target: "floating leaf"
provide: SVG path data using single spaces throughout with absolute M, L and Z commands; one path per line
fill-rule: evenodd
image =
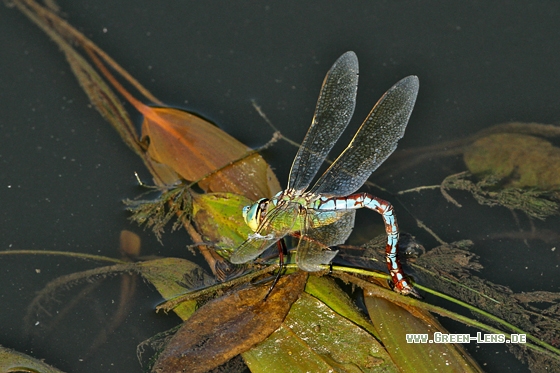
M 197 116 L 187 112 L 171 108 L 151 108 L 145 107 L 143 111 L 145 117 L 142 127 L 142 139 L 148 142 L 147 152 L 155 161 L 168 165 L 183 178 L 188 181 L 196 181 L 201 180 L 199 184 L 203 190 L 213 192 L 230 192 L 244 195 L 253 200 L 275 194 L 280 188 L 279 183 L 268 165 L 260 155 L 255 153 L 242 160 L 252 150 L 217 127 Z M 212 172 L 224 168 L 208 176 Z
M 328 306 L 338 314 L 350 320 L 357 325 L 371 333 L 372 335 L 376 336 L 376 332 L 375 329 L 371 323 L 356 306 L 354 302 L 350 298 L 347 293 L 342 290 L 335 282 L 332 278 L 315 276 L 311 276 L 308 280 L 306 287 L 306 292 L 317 298 Z
M 244 242 L 252 232 L 244 221 L 240 212 L 243 207 L 251 203 L 248 199 L 240 195 L 228 193 L 208 193 L 200 195 L 197 194 L 193 195 L 193 218 L 198 230 L 205 240 L 214 243 L 215 248 L 219 250 L 220 255 L 227 257 L 230 252 Z
M 300 272 L 295 274 L 282 277 L 265 302 L 264 298 L 269 290 L 268 286 L 253 287 L 247 288 L 209 302 L 199 309 L 179 330 L 160 355 L 153 369 L 154 372 L 174 372 L 187 371 L 192 373 L 208 371 L 220 365 L 265 339 L 280 326 L 291 306 L 303 291 L 307 274 Z
M 401 371 L 408 372 L 482 372 L 481 369 L 460 345 L 445 343 L 407 343 L 406 334 L 428 334 L 428 339 L 433 339 L 434 332 L 449 333 L 430 314 L 417 308 L 412 308 L 408 310 L 382 298 L 368 296 L 367 290 L 364 295 L 366 307 L 384 346 Z
M 271 169 L 260 155 L 217 127 L 205 120 L 191 113 L 170 107 L 149 107 L 132 96 L 112 75 L 98 58 L 96 52 L 86 46 L 88 54 L 105 77 L 144 117 L 141 140 L 147 147 L 147 153 L 154 161 L 167 166 L 184 179 L 190 182 L 197 182 L 203 190 L 211 192 L 228 192 L 240 194 L 252 199 L 271 196 L 280 190 L 280 185 Z
M 560 148 L 554 147 L 549 141 L 529 135 L 501 133 L 481 138 L 474 142 L 464 153 L 464 160 L 469 170 L 476 175 L 493 175 L 496 179 L 503 180 L 504 187 L 524 188 L 529 187 L 545 190 L 560 189 Z
M 178 258 L 165 258 L 138 263 L 138 269 L 144 278 L 154 285 L 160 294 L 166 299 L 171 299 L 181 294 L 183 294 L 192 287 L 200 287 L 213 281 L 209 276 L 205 274 L 201 267 L 189 261 Z M 196 309 L 197 305 L 197 301 L 187 301 L 182 303 L 173 311 L 184 320 L 190 317 Z M 190 284 L 185 283 L 190 281 Z
M 63 372 L 41 361 L 24 354 L 0 346 L 0 372 L 5 373 L 13 372 L 46 373 L 63 373 Z
M 293 306 L 281 328 L 276 331 L 265 341 L 242 355 L 252 372 L 339 372 L 395 372 L 399 371 L 381 344 L 368 332 L 338 313 L 316 298 L 305 293 L 300 298 Z M 325 285 L 320 281 L 313 286 L 320 287 Z M 348 295 L 343 295 L 343 301 L 338 303 L 344 303 Z M 339 296 L 340 290 L 338 290 L 335 297 Z

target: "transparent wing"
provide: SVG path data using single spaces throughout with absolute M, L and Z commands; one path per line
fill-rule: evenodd
M 358 78 L 358 61 L 354 52 L 346 52 L 336 61 L 327 74 L 323 82 L 312 123 L 293 162 L 288 182 L 288 188 L 299 190 L 307 189 L 328 154 L 348 124 L 354 111 Z
M 249 235 L 248 239 L 237 248 L 231 255 L 229 261 L 234 264 L 242 264 L 253 260 L 262 254 L 265 250 L 288 234 L 292 232 L 299 216 L 299 204 L 286 202 L 271 210 L 259 228 L 255 233 Z
M 297 261 L 298 267 L 306 271 L 311 272 L 321 270 L 320 266 L 331 262 L 339 251 L 332 250 L 328 247 L 344 243 L 350 234 L 354 226 L 355 210 L 350 211 L 338 212 L 338 220 L 328 225 L 323 225 L 316 228 L 312 228 L 316 223 L 313 221 L 322 219 L 321 213 L 313 214 L 308 214 L 305 234 L 302 234 L 297 251 Z
M 275 238 L 257 237 L 251 236 L 232 253 L 230 257 L 229 261 L 234 264 L 239 264 L 246 263 L 255 259 L 259 256 L 269 247 L 279 240 L 279 238 Z
M 419 82 L 417 76 L 408 76 L 397 83 L 386 92 L 376 104 L 354 137 L 349 145 L 320 178 L 310 191 L 314 193 L 336 196 L 345 196 L 353 193 L 361 187 L 374 170 L 378 168 L 392 152 L 396 149 L 398 140 L 402 138 L 407 124 L 415 103 L 419 87 Z

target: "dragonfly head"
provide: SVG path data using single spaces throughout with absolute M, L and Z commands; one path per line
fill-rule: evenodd
M 242 211 L 243 217 L 247 225 L 255 232 L 257 231 L 260 224 L 265 218 L 270 200 L 266 198 L 262 198 L 253 204 L 248 206 L 245 206 Z

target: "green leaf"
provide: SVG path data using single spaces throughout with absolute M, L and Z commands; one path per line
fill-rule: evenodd
M 340 315 L 316 298 L 305 292 L 292 307 L 281 328 L 275 332 L 265 341 L 242 355 L 253 373 L 263 372 L 271 373 L 288 372 L 397 372 L 398 370 L 380 343 L 369 333 L 344 317 Z
M 247 238 L 249 234 L 253 233 L 244 221 L 241 211 L 243 207 L 252 203 L 249 199 L 240 195 L 228 193 L 209 193 L 201 195 L 193 194 L 193 220 L 196 225 L 198 232 L 203 236 L 205 240 L 215 243 L 219 254 L 227 258 L 232 251 L 243 243 Z
M 13 372 L 22 372 L 45 373 L 63 373 L 63 372 L 41 361 L 24 354 L 0 346 L 0 372 L 6 373 Z
M 542 190 L 552 190 L 560 188 L 560 148 L 555 147 L 548 141 L 537 137 L 520 134 L 501 133 L 492 135 L 478 139 L 465 151 L 464 158 L 466 165 L 474 175 L 491 174 L 498 179 L 505 179 L 505 186 L 519 188 L 530 187 Z
M 311 276 L 306 286 L 306 292 L 312 295 L 330 307 L 334 311 L 353 322 L 377 337 L 375 329 L 371 323 L 357 307 L 348 295 L 348 294 L 341 289 L 332 278 L 326 277 Z
M 201 267 L 189 261 L 178 258 L 165 258 L 138 263 L 138 269 L 144 278 L 154 285 L 160 294 L 166 299 L 171 299 L 185 293 L 189 289 L 189 285 L 196 285 L 197 282 L 202 284 L 211 280 L 209 276 L 205 274 Z M 182 303 L 174 309 L 175 313 L 184 320 L 188 319 L 196 310 L 197 303 L 194 299 Z
M 460 345 L 452 344 L 439 344 L 431 343 L 419 344 L 407 343 L 406 334 L 429 334 L 429 339 L 433 339 L 433 332 L 449 333 L 428 313 L 412 306 L 409 310 L 382 298 L 368 296 L 365 293 L 365 303 L 371 319 L 375 326 L 384 346 L 401 372 L 483 372 L 480 368 L 464 350 Z

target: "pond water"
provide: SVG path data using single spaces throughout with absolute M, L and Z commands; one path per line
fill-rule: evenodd
M 254 99 L 283 134 L 300 142 L 309 126 L 323 76 L 337 57 L 347 50 L 355 50 L 360 62 L 360 80 L 355 118 L 335 151 L 340 151 L 381 94 L 402 77 L 413 74 L 420 78 L 420 94 L 399 150 L 431 145 L 462 138 L 495 124 L 512 121 L 554 124 L 560 119 L 560 26 L 560 3 L 551 1 L 532 2 L 386 1 L 236 2 L 172 2 L 81 0 L 59 2 L 70 23 L 88 36 L 165 103 L 201 114 L 250 147 L 264 144 L 273 133 L 251 105 Z M 162 247 L 149 232 L 130 223 L 121 200 L 139 195 L 133 171 L 150 180 L 140 161 L 122 142 L 116 132 L 93 110 L 55 44 L 16 10 L 3 7 L 0 12 L 1 92 L 0 202 L 0 249 L 73 251 L 117 257 L 119 231 L 132 229 L 142 237 L 143 255 L 193 257 L 184 247 L 190 243 L 184 230 L 164 237 Z M 90 319 L 78 310 L 50 337 L 30 340 L 22 334 L 23 311 L 38 290 L 50 280 L 73 271 L 95 267 L 94 263 L 44 256 L 0 258 L 2 312 L 0 316 L 0 344 L 39 357 L 65 371 L 96 372 L 139 372 L 135 351 L 137 343 L 178 323 L 176 318 L 152 313 L 159 295 L 140 281 L 125 322 L 92 356 L 87 356 L 86 342 L 97 336 Z M 438 191 L 426 191 L 394 201 L 401 229 L 416 235 L 429 249 L 437 243 L 418 227 L 405 207 L 446 241 L 471 238 L 485 268 L 480 276 L 520 291 L 560 291 L 558 273 L 560 240 L 555 236 L 526 241 L 509 237 L 512 232 L 536 230 L 558 232 L 559 218 L 531 222 L 524 214 L 512 215 L 507 209 L 480 206 L 466 193 L 452 192 L 463 205 L 460 209 L 446 202 Z M 444 176 L 465 170 L 460 157 L 430 160 L 404 172 L 370 179 L 393 192 L 417 186 L 439 184 Z M 527 372 L 527 368 L 512 357 L 504 345 L 465 346 L 487 371 Z M 111 302 L 118 302 L 119 278 L 106 280 L 95 292 L 97 301 L 82 305 L 94 315 L 111 314 Z M 284 186 L 296 149 L 282 142 L 264 153 Z M 359 211 L 356 233 L 382 228 L 380 217 Z M 391 200 L 391 194 L 381 193 L 381 197 Z

